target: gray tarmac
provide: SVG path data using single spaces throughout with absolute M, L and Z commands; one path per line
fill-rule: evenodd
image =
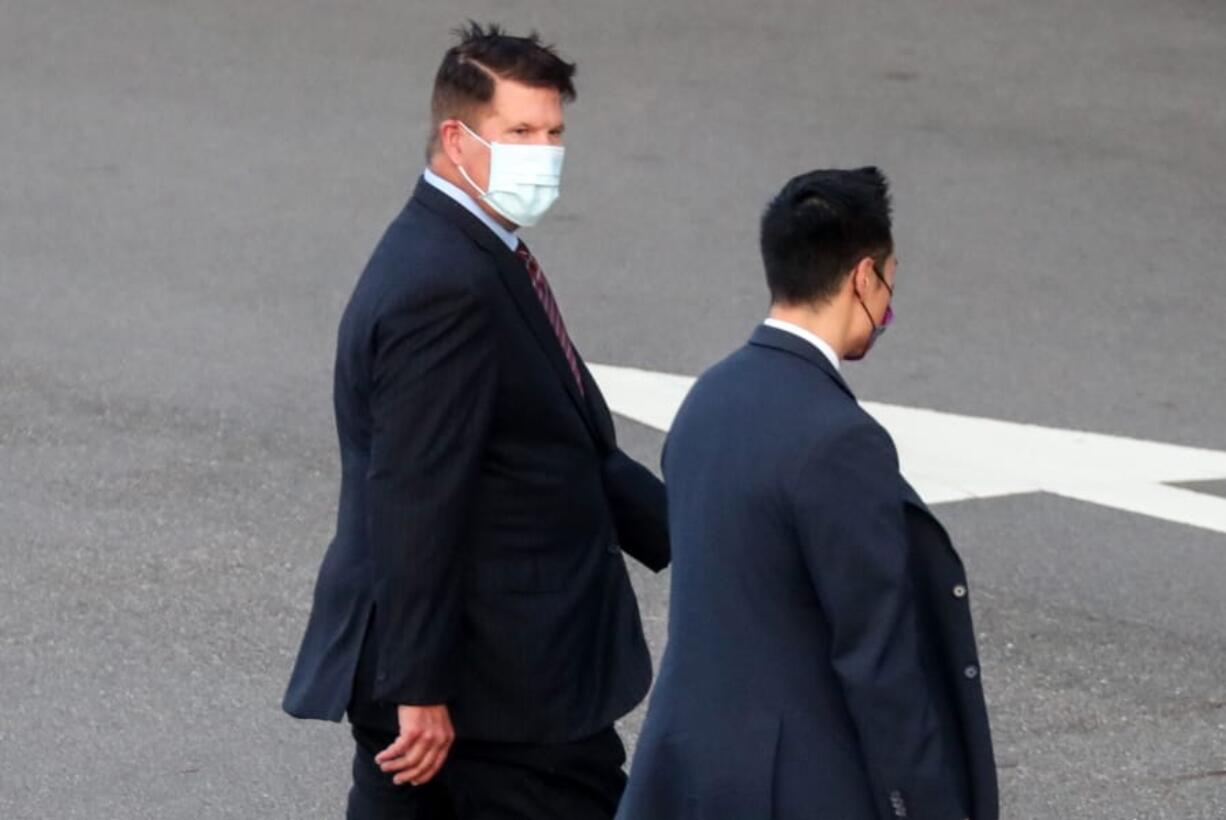
M 788 176 L 817 166 L 879 164 L 894 181 L 899 268 L 896 327 L 850 379 L 865 399 L 1226 450 L 1226 292 L 1221 273 L 1226 250 L 1226 6 L 1212 0 L 816 2 L 798 0 L 571 3 L 525 0 L 466 4 L 96 0 L 0 1 L 0 732 L 0 818 L 300 818 L 340 816 L 350 749 L 344 727 L 290 720 L 277 709 L 335 513 L 337 463 L 330 411 L 330 369 L 336 322 L 356 275 L 421 168 L 428 89 L 451 28 L 467 16 L 541 30 L 580 64 L 563 200 L 531 238 L 580 348 L 591 361 L 695 374 L 744 341 L 767 307 L 756 250 L 756 219 L 767 198 Z M 1034 494 L 938 507 L 968 563 L 1008 818 L 1226 818 L 1226 536 Z M 657 651 L 667 618 L 667 579 L 635 570 L 642 608 Z M 625 447 L 654 466 L 662 436 L 623 420 Z M 632 743 L 641 714 L 623 725 Z

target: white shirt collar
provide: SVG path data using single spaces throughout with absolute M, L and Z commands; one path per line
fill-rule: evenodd
M 808 342 L 820 351 L 836 370 L 840 370 L 839 358 L 833 347 L 820 337 L 805 328 L 795 324 L 774 318 L 768 318 L 764 321 L 765 325 L 796 336 Z
M 520 241 L 513 231 L 507 229 L 491 217 L 467 192 L 436 174 L 428 168 L 423 171 L 423 180 L 448 196 L 479 219 L 513 252 L 517 249 Z

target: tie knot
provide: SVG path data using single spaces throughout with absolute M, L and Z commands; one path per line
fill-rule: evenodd
M 539 263 L 528 248 L 522 242 L 516 250 L 517 257 L 521 259 L 535 286 L 540 287 L 540 282 L 543 278 L 543 272 L 540 267 Z

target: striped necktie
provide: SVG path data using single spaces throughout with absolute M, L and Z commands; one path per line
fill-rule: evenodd
M 577 356 L 566 329 L 557 304 L 547 280 L 539 264 L 526 245 L 521 241 L 515 253 L 524 262 L 535 292 L 559 343 L 575 380 L 581 395 L 586 395 Z

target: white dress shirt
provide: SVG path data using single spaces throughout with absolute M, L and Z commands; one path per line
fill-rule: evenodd
M 439 176 L 428 168 L 423 171 L 423 180 L 455 201 L 479 219 L 501 240 L 505 243 L 512 252 L 516 251 L 520 241 L 513 231 L 509 230 L 495 220 L 466 192 L 457 186 Z
M 820 351 L 836 370 L 840 371 L 840 363 L 839 358 L 833 347 L 820 337 L 805 328 L 792 323 L 773 318 L 768 318 L 763 323 L 768 326 L 794 335 L 806 341 Z

